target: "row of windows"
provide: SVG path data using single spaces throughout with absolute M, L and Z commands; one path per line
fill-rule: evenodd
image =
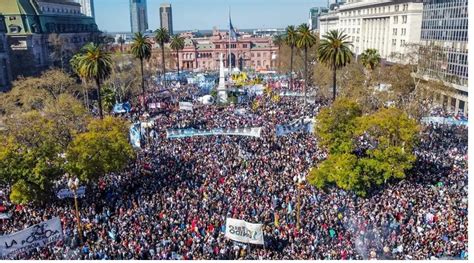
M 84 32 L 88 32 L 97 31 L 97 26 L 94 24 L 63 24 L 49 23 L 45 25 L 48 32 L 57 33 L 69 33 Z
M 60 13 L 69 14 L 80 14 L 80 11 L 73 9 L 57 8 L 43 7 L 45 6 L 41 7 L 41 11 L 46 12 Z
M 421 32 L 421 39 L 428 40 L 435 40 L 456 41 L 468 41 L 468 32 L 465 30 L 445 31 L 447 30 L 430 30 L 428 31 L 426 30 Z
M 392 46 L 396 46 L 398 41 L 397 39 L 392 39 Z M 406 40 L 400 40 L 400 46 L 402 47 L 406 44 Z
M 353 16 L 357 15 L 376 14 L 390 12 L 392 11 L 391 6 L 385 6 L 383 7 L 378 7 L 363 9 L 359 10 L 347 11 L 341 13 L 342 16 Z M 403 4 L 400 9 L 400 5 L 395 5 L 393 10 L 396 12 L 403 11 L 408 11 L 408 4 Z
M 422 21 L 422 30 L 427 29 L 461 29 L 468 30 L 468 20 L 466 16 L 464 19 L 459 19 L 439 20 L 428 20 L 426 19 Z
M 404 36 L 406 35 L 406 28 L 401 28 L 401 34 L 399 35 Z M 392 35 L 397 36 L 398 30 L 397 28 L 394 28 L 392 34 Z

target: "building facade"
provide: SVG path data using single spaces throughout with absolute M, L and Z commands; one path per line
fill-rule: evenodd
M 248 34 L 243 34 L 236 40 L 230 41 L 230 60 L 229 57 L 229 37 L 228 32 L 222 32 L 215 29 L 211 37 L 199 38 L 194 38 L 188 37 L 185 41 L 185 49 L 179 52 L 179 57 L 180 68 L 187 70 L 197 70 L 202 71 L 219 69 L 219 56 L 223 53 L 224 61 L 224 67 L 228 68 L 230 63 L 233 68 L 238 68 L 242 70 L 248 70 L 267 71 L 276 68 L 276 59 L 278 47 L 273 45 L 272 37 L 259 37 Z M 176 55 L 173 51 L 173 55 L 176 59 Z
M 130 12 L 131 28 L 131 32 L 134 33 L 140 32 L 143 33 L 148 29 L 147 8 L 147 4 L 146 0 L 130 0 Z
M 7 44 L 9 50 L 11 70 L 13 78 L 19 75 L 27 75 L 34 74 L 51 65 L 57 60 L 61 59 L 63 63 L 67 63 L 67 59 L 63 59 L 75 52 L 86 43 L 91 41 L 99 32 L 94 20 L 94 18 L 85 16 L 80 12 L 80 5 L 73 0 L 14 0 L 0 5 L 0 21 L 6 30 Z
M 87 16 L 91 17 L 95 17 L 94 2 L 94 0 L 77 0 L 78 2 L 81 6 L 81 13 Z
M 9 50 L 7 42 L 6 29 L 4 21 L 4 17 L 0 16 L 0 91 L 4 91 L 8 89 L 10 85 L 11 79 L 10 63 L 9 56 Z
M 320 22 L 319 19 L 320 15 L 324 13 L 328 13 L 328 8 L 322 7 L 314 7 L 310 9 L 309 16 L 309 25 L 311 30 L 315 31 L 319 31 L 320 26 Z
M 437 48 L 441 54 L 423 69 L 424 77 L 443 80 L 456 90 L 453 94 L 439 94 L 437 100 L 448 109 L 454 111 L 462 111 L 467 113 L 468 85 L 468 0 L 424 0 L 423 13 L 421 32 L 421 39 L 423 44 L 430 48 Z
M 328 13 L 320 15 L 320 36 L 323 36 L 327 31 L 336 29 L 343 32 L 348 35 L 353 45 L 352 50 L 357 56 L 370 48 L 377 49 L 383 59 L 393 62 L 405 62 L 403 61 L 397 61 L 391 56 L 395 53 L 403 54 L 407 51 L 405 47 L 406 44 L 419 43 L 421 35 L 421 25 L 423 5 L 422 0 L 348 0 L 343 4 L 339 5 Z
M 173 28 L 172 9 L 171 4 L 162 4 L 160 7 L 160 27 L 163 28 L 167 29 L 170 35 L 173 35 Z

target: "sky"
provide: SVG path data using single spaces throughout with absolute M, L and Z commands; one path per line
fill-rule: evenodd
M 289 25 L 298 25 L 302 23 L 308 23 L 309 11 L 310 7 L 327 6 L 327 0 L 147 0 L 148 14 L 148 19 L 149 29 L 154 30 L 159 27 L 159 7 L 163 2 L 171 3 L 173 14 L 173 24 L 174 30 L 211 30 L 214 26 L 223 29 L 228 27 L 228 15 L 230 6 L 233 26 L 238 29 L 271 28 L 283 28 Z M 94 0 L 96 21 L 100 30 L 110 32 L 130 32 L 129 0 Z

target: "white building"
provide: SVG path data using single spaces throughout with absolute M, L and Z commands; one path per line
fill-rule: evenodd
M 377 49 L 383 59 L 388 61 L 399 62 L 391 59 L 392 53 L 405 53 L 404 45 L 410 43 L 419 43 L 421 35 L 421 26 L 423 6 L 422 0 L 348 0 L 345 4 L 340 5 L 338 8 L 320 16 L 320 38 L 328 31 L 336 29 L 342 31 L 349 36 L 349 40 L 353 43 L 352 51 L 357 55 L 359 55 L 369 48 Z
M 95 17 L 94 2 L 94 0 L 77 0 L 81 5 L 81 13 L 87 16 L 91 17 Z

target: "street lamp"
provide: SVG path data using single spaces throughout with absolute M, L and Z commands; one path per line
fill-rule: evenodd
M 302 184 L 304 181 L 304 176 L 296 175 L 293 179 L 294 182 L 297 188 L 297 225 L 296 225 L 298 232 L 300 228 L 300 189 L 302 188 Z
M 77 196 L 77 191 L 79 187 L 79 180 L 76 176 L 75 180 L 70 177 L 68 184 L 69 189 L 73 192 L 75 205 L 75 213 L 78 226 L 78 229 L 80 242 L 81 246 L 83 242 L 82 233 L 82 229 L 80 216 L 79 211 Z M 65 175 L 69 177 L 69 175 L 67 174 Z

